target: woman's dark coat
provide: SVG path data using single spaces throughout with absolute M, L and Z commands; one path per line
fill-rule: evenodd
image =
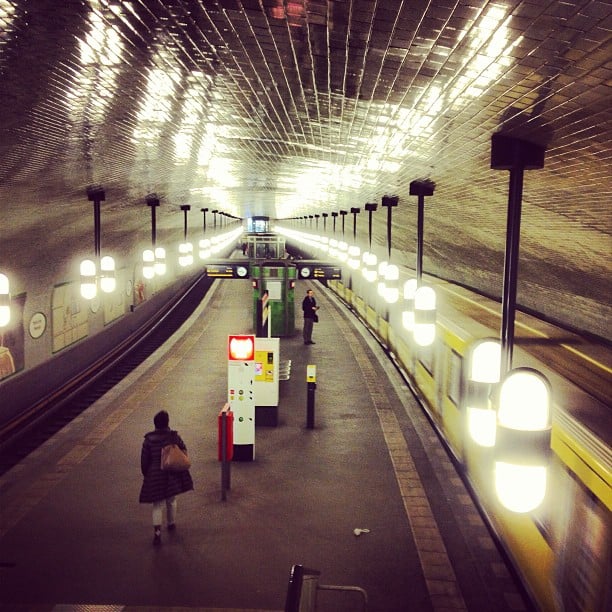
M 189 471 L 161 471 L 161 448 L 167 444 L 176 443 L 182 450 L 186 451 L 186 446 L 176 431 L 168 429 L 157 429 L 148 433 L 144 437 L 141 453 L 141 470 L 144 477 L 139 499 L 140 503 L 150 503 L 163 500 L 181 493 L 193 490 L 193 482 Z

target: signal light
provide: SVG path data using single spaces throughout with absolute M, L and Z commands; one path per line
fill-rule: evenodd
M 255 345 L 254 336 L 236 335 L 230 335 L 228 339 L 228 357 L 230 361 L 252 361 L 254 358 L 254 349 Z

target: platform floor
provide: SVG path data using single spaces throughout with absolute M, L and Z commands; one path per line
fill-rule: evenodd
M 278 427 L 256 427 L 256 461 L 232 463 L 231 490 L 222 502 L 220 465 L 217 461 L 217 415 L 226 400 L 227 371 L 226 346 L 229 333 L 252 333 L 251 287 L 247 281 L 218 281 L 192 317 L 160 350 L 80 417 L 0 479 L 0 611 L 283 610 L 291 565 L 298 563 L 321 571 L 321 584 L 359 586 L 367 591 L 370 612 L 457 610 L 505 612 L 529 609 L 461 480 L 418 404 L 375 342 L 322 285 L 300 281 L 296 289 L 296 303 L 311 286 L 321 307 L 313 338 L 317 344 L 305 347 L 301 335 L 301 315 L 296 316 L 296 336 L 281 339 L 281 359 L 292 359 L 291 379 L 281 383 Z M 161 547 L 152 547 L 151 506 L 137 503 L 141 481 L 139 458 L 143 434 L 152 429 L 152 417 L 160 408 L 169 410 L 172 426 L 181 432 L 193 460 L 194 491 L 180 496 L 176 533 L 164 533 Z M 356 593 L 320 592 L 319 611 L 354 612 L 361 609 Z M 314 429 L 306 428 L 306 365 L 318 366 Z

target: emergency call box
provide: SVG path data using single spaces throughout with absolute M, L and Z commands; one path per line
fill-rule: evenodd
M 254 460 L 255 428 L 255 390 L 254 386 L 255 368 L 255 336 L 247 335 L 229 335 L 228 340 L 228 391 L 227 400 L 234 415 L 233 428 L 234 457 L 238 459 Z

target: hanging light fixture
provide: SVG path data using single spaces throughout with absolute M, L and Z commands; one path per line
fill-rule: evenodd
M 489 448 L 495 446 L 497 414 L 492 403 L 492 395 L 494 387 L 498 384 L 500 379 L 501 345 L 499 341 L 492 339 L 482 339 L 470 347 L 467 356 L 466 414 L 467 428 L 470 436 L 478 445 Z
M 193 264 L 193 244 L 187 241 L 188 229 L 188 223 L 187 214 L 191 207 L 190 205 L 181 205 L 180 208 L 184 215 L 184 225 L 183 242 L 179 246 L 179 265 L 182 267 L 187 267 Z
M 393 264 L 388 264 L 385 269 L 384 273 L 385 283 L 384 298 L 387 303 L 391 304 L 397 302 L 399 298 L 399 267 Z
M 417 278 L 411 278 L 404 283 L 403 298 L 404 296 L 405 309 L 402 313 L 402 322 L 405 329 L 412 332 L 414 329 L 414 301 L 417 288 Z
M 164 247 L 156 246 L 154 250 L 154 270 L 156 276 L 162 276 L 166 273 L 167 269 L 166 258 L 166 251 Z
M 436 296 L 435 292 L 431 287 L 425 286 L 421 286 L 415 291 L 414 302 L 414 327 L 413 334 L 416 344 L 422 347 L 429 346 L 434 343 L 436 327 L 435 321 L 436 317 Z
M 143 251 L 143 277 L 148 280 L 149 280 L 155 277 L 155 255 L 153 249 L 147 249 Z
M 508 509 L 514 512 L 523 513 L 534 511 L 541 505 L 546 496 L 548 477 L 548 457 L 550 449 L 551 427 L 551 387 L 547 379 L 539 372 L 530 368 L 517 368 L 509 372 L 501 383 L 497 415 L 497 430 L 495 472 L 495 488 L 500 502 Z
M 152 279 L 156 276 L 161 276 L 165 274 L 167 269 L 166 260 L 166 252 L 164 248 L 157 245 L 156 237 L 156 210 L 160 205 L 159 197 L 154 192 L 146 195 L 145 200 L 151 211 L 151 248 L 145 249 L 142 256 L 143 266 L 143 277 L 148 280 Z
M 80 293 L 83 298 L 87 300 L 90 300 L 96 297 L 97 293 L 97 283 L 96 266 L 94 261 L 90 259 L 86 259 L 80 262 Z
M 103 292 L 110 293 L 116 289 L 115 264 L 114 258 L 108 255 L 101 258 L 101 235 L 100 206 L 101 202 L 105 200 L 105 193 L 103 188 L 98 185 L 92 185 L 87 188 L 87 192 L 88 200 L 93 202 L 94 206 L 94 253 L 95 259 L 86 259 L 81 262 L 80 267 L 81 286 L 80 287 L 81 296 L 85 299 L 90 300 L 96 297 L 98 286 L 98 279 L 100 282 L 100 288 Z M 99 263 L 100 273 L 98 277 L 97 264 Z

